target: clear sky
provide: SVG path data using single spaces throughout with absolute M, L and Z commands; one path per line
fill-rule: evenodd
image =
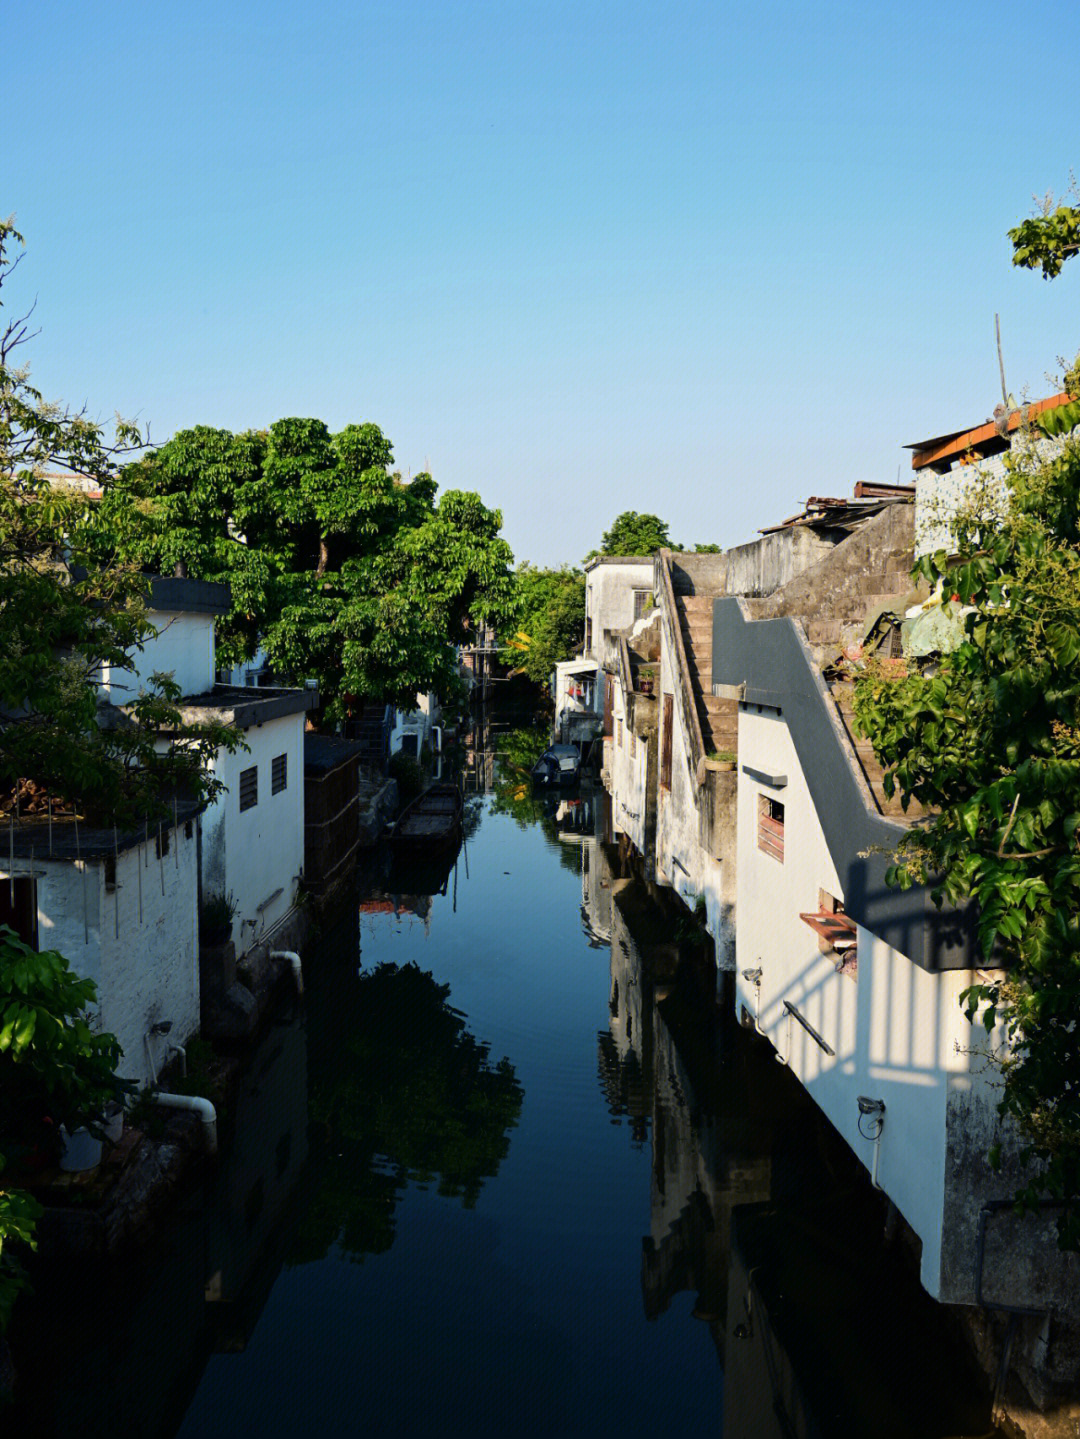
M 677 541 L 735 544 L 795 511 L 809 494 L 846 494 L 859 478 L 890 482 L 911 473 L 903 444 L 983 420 L 1000 397 L 993 314 L 1000 311 L 1008 388 L 1043 395 L 1057 357 L 1080 347 L 1080 258 L 1053 285 L 1010 266 L 1006 229 L 1032 211 L 1032 193 L 1064 189 L 1080 157 L 1080 7 L 1055 3 L 808 4 L 531 0 L 149 4 L 112 0 L 10 6 L 2 24 L 5 124 L 0 210 L 15 213 L 28 247 L 6 302 L 38 298 L 32 376 L 49 397 L 142 419 L 158 442 L 188 425 L 258 428 L 289 414 L 380 424 L 404 474 L 429 468 L 442 488 L 472 488 L 504 513 L 504 531 L 520 560 L 577 563 L 623 509 L 659 512 Z

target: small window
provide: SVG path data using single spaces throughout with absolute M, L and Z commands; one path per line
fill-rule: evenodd
M 758 794 L 758 828 L 757 847 L 783 864 L 784 856 L 784 804 L 764 794 Z
M 654 599 L 652 590 L 633 589 L 634 607 L 634 621 L 640 619 L 654 607 Z
M 618 748 L 622 748 L 623 744 L 623 721 L 621 718 L 616 721 L 616 744 Z
M 257 766 L 252 766 L 240 772 L 239 787 L 239 808 L 242 812 L 256 805 L 258 796 L 257 779 Z
M 287 754 L 282 754 L 273 758 L 272 762 L 271 793 L 275 794 L 287 789 Z

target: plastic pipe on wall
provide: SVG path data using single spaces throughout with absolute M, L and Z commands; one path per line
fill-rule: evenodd
M 159 1106 L 196 1113 L 202 1121 L 207 1151 L 212 1154 L 217 1152 L 217 1119 L 215 1107 L 209 1100 L 201 1097 L 159 1092 L 151 1096 L 151 1101 Z
M 270 951 L 270 959 L 286 959 L 291 965 L 295 978 L 298 995 L 303 996 L 304 989 L 301 959 L 298 953 L 294 951 Z

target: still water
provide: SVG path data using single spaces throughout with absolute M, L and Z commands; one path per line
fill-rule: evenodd
M 83 1439 L 134 1436 L 526 1435 L 837 1436 L 987 1434 L 987 1405 L 942 1317 L 921 1292 L 902 1246 L 883 1244 L 879 1200 L 767 1048 L 717 1025 L 705 960 L 693 932 L 655 904 L 605 837 L 598 796 L 546 812 L 507 794 L 471 797 L 467 845 L 439 874 L 387 872 L 351 901 L 305 955 L 306 1002 L 272 1028 L 243 1079 L 231 1148 L 213 1180 L 189 1200 L 141 1263 L 119 1280 L 48 1275 L 19 1351 L 25 1403 L 17 1431 Z

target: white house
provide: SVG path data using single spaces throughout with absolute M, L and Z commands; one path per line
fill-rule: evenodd
M 124 1053 L 119 1073 L 144 1085 L 170 1057 L 170 1045 L 181 1044 L 199 1029 L 200 1007 L 197 894 L 199 805 L 179 800 L 168 820 L 127 831 L 85 829 L 69 819 L 22 824 L 9 830 L 0 864 L 0 923 L 8 923 L 33 947 L 60 951 L 80 976 L 93 980 L 99 992 L 95 1026 L 118 1037 Z
M 232 937 L 240 954 L 265 937 L 291 912 L 304 870 L 303 745 L 305 714 L 319 703 L 317 691 L 215 684 L 214 617 L 229 610 L 228 586 L 189 579 L 159 578 L 150 581 L 149 616 L 157 631 L 126 669 L 103 669 L 99 691 L 105 702 L 121 706 L 133 698 L 155 672 L 170 672 L 182 690 L 181 712 L 186 722 L 217 720 L 241 732 L 247 749 L 218 752 L 211 769 L 225 787 L 202 816 L 200 874 L 202 900 L 225 895 L 234 906 Z

